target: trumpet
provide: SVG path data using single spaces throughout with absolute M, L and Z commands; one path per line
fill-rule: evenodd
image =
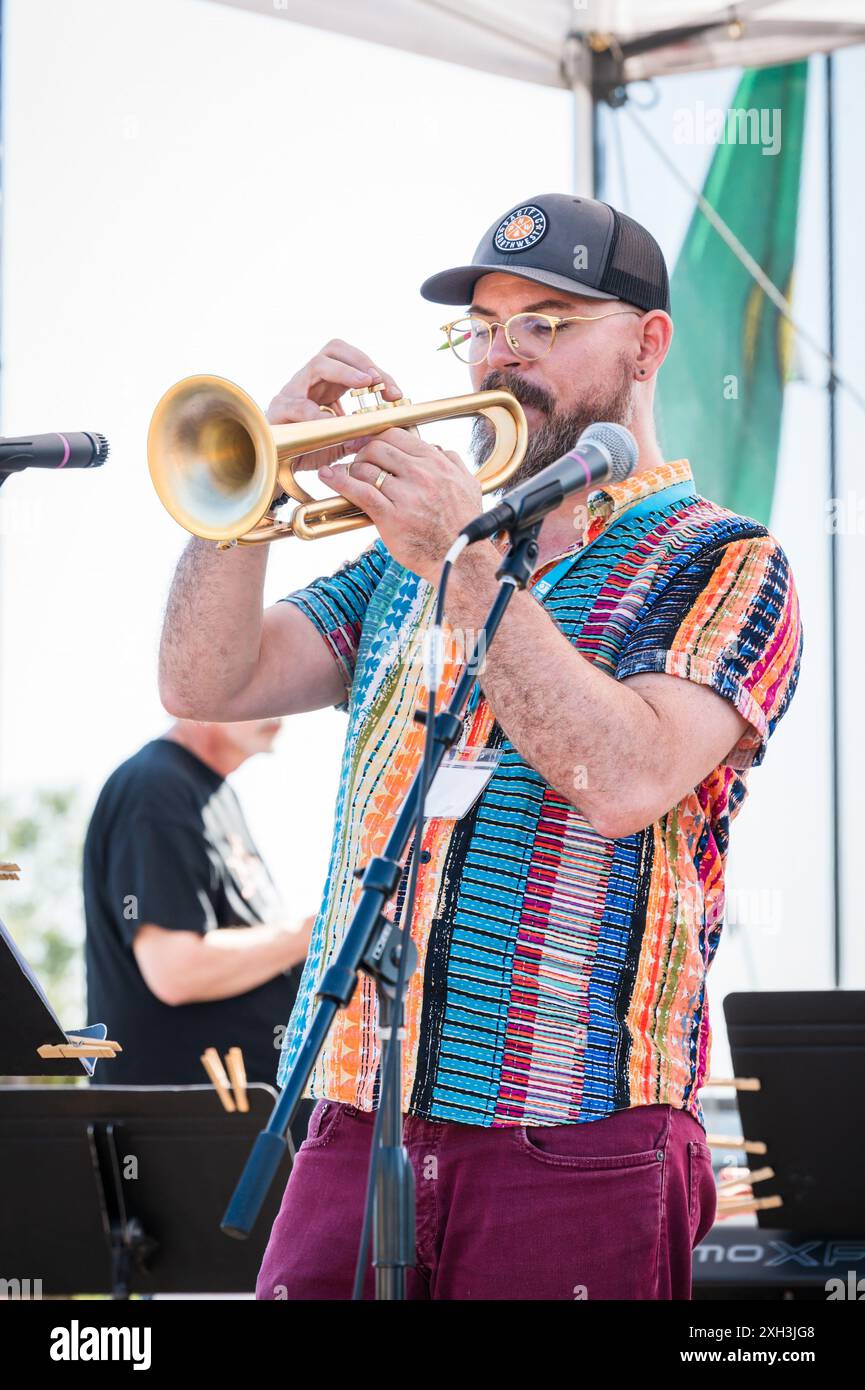
M 234 383 L 213 375 L 194 375 L 177 382 L 160 399 L 151 419 L 146 446 L 152 482 L 165 508 L 186 530 L 223 548 L 236 544 L 261 543 L 292 536 L 309 541 L 374 524 L 368 516 L 344 497 L 314 499 L 297 481 L 293 465 L 301 455 L 394 427 L 411 428 L 447 419 L 484 416 L 496 432 L 492 450 L 476 475 L 485 494 L 500 487 L 519 466 L 527 446 L 527 425 L 522 406 L 509 391 L 488 390 L 416 405 L 407 400 L 384 401 L 382 383 L 352 391 L 359 404 L 352 413 L 338 417 L 326 406 L 320 420 L 272 425 L 251 397 Z M 288 522 L 273 518 L 271 509 L 280 490 L 297 503 Z

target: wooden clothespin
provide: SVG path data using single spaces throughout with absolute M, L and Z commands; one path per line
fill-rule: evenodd
M 201 1061 L 220 1099 L 225 1110 L 229 1113 L 234 1113 L 236 1108 L 230 1089 L 230 1084 L 218 1052 L 215 1047 L 209 1047 L 201 1057 Z
M 719 1199 L 717 1205 L 717 1217 L 745 1214 L 762 1210 L 783 1207 L 783 1200 L 779 1194 L 766 1197 L 743 1201 L 732 1199 Z
M 117 1042 L 70 1034 L 65 1044 L 44 1044 L 37 1049 L 37 1054 L 43 1058 L 105 1059 L 112 1058 L 123 1049 Z
M 775 1172 L 771 1165 L 754 1170 L 744 1167 L 728 1170 L 728 1174 L 723 1174 L 719 1176 L 718 1188 L 721 1193 L 728 1187 L 738 1187 L 742 1185 L 752 1186 L 757 1183 L 768 1180 L 775 1176 Z
M 750 1154 L 765 1155 L 768 1147 L 764 1141 L 750 1141 L 736 1136 L 706 1135 L 706 1141 L 709 1146 L 714 1147 L 738 1149 Z
M 234 1092 L 238 1111 L 245 1113 L 249 1111 L 246 1076 L 242 1053 L 240 1047 L 234 1046 L 227 1053 L 225 1059 L 226 1065 Z

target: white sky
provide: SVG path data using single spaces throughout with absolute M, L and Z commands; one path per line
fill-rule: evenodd
M 416 293 L 426 274 L 469 257 L 484 227 L 516 200 L 570 186 L 570 102 L 566 93 L 529 87 L 197 0 L 7 0 L 4 207 L 3 430 L 8 434 L 91 427 L 110 437 L 111 459 L 98 473 L 14 478 L 2 492 L 2 677 L 0 681 L 0 789 L 76 784 L 90 803 L 112 767 L 168 725 L 155 692 L 155 659 L 164 596 L 185 536 L 163 510 L 150 483 L 145 454 L 146 427 L 157 399 L 178 377 L 207 370 L 234 379 L 262 403 L 328 338 L 337 334 L 363 347 L 418 401 L 469 389 L 455 361 L 433 351 L 444 311 Z M 751 773 L 751 797 L 734 829 L 729 885 L 738 902 L 752 902 L 765 923 L 723 940 L 710 980 L 715 1021 L 727 989 L 829 986 L 829 922 L 824 484 L 826 438 L 821 366 L 805 351 L 801 358 L 812 383 L 789 387 L 774 530 L 791 557 L 803 607 L 807 647 L 800 689 L 760 768 Z M 323 884 L 344 719 L 328 711 L 287 721 L 274 756 L 247 764 L 234 778 L 256 837 L 293 911 L 315 908 Z M 863 128 L 865 53 L 846 51 L 838 57 L 841 361 L 854 380 L 865 379 L 851 307 L 863 289 L 855 238 L 863 210 L 855 132 Z M 865 579 L 862 532 L 844 537 L 846 722 L 843 766 L 847 799 L 847 986 L 864 983 L 865 959 L 857 900 L 858 803 L 865 748 L 854 695 L 863 673 L 851 599 Z M 612 147 L 606 197 L 653 228 L 672 264 L 691 211 L 688 202 L 627 120 L 622 122 L 627 188 L 621 186 Z M 825 331 L 822 70 L 814 64 L 797 280 L 797 310 L 815 333 Z M 664 82 L 659 105 L 644 116 L 693 182 L 700 183 L 710 149 L 673 143 L 675 111 L 696 102 L 727 106 L 737 73 Z M 291 541 L 272 550 L 268 588 L 271 600 L 334 568 L 373 536 L 367 531 L 311 545 Z M 859 411 L 842 409 L 842 493 L 857 486 Z M 719 1026 L 714 1069 L 724 1063 Z

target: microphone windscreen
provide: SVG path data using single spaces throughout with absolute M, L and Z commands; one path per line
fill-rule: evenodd
M 110 450 L 109 442 L 105 436 L 99 433 L 95 433 L 93 437 L 97 444 L 95 463 L 99 465 L 103 464 L 108 458 Z
M 611 462 L 611 472 L 609 481 L 616 483 L 623 481 L 635 470 L 638 458 L 638 449 L 636 441 L 630 431 L 622 425 L 606 422 L 597 422 L 588 427 L 579 438 L 577 450 L 591 445 L 604 451 L 609 455 Z

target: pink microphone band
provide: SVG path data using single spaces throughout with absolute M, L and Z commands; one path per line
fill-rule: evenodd
M 584 469 L 587 485 L 592 481 L 591 470 L 581 455 L 574 449 L 569 456 L 575 460 L 580 462 Z

